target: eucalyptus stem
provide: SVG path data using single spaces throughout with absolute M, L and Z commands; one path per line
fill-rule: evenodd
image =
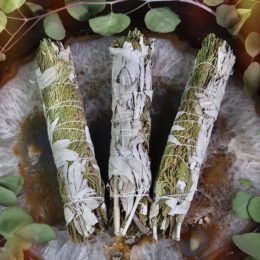
M 58 172 L 59 187 L 64 206 L 64 212 L 65 218 L 71 238 L 75 242 L 81 242 L 104 229 L 104 222 L 106 222 L 106 210 L 104 202 L 104 187 L 102 182 L 99 168 L 95 159 L 94 150 L 89 131 L 85 117 L 84 109 L 76 79 L 74 66 L 69 48 L 64 49 L 61 43 L 54 43 L 49 40 L 43 40 L 40 45 L 37 57 L 39 67 L 36 72 L 39 87 L 41 91 L 43 102 L 44 112 L 47 123 L 48 134 L 55 162 Z
M 235 59 L 226 41 L 217 38 L 214 34 L 210 34 L 203 41 L 201 50 L 198 53 L 192 73 L 191 77 L 185 88 L 179 109 L 172 127 L 161 162 L 155 186 L 155 200 L 150 213 L 150 222 L 156 232 L 159 230 L 162 235 L 166 234 L 174 216 L 175 222 L 173 237 L 176 240 L 180 240 L 181 226 L 187 213 L 197 186 L 201 164 L 204 160 L 212 129 L 217 116 L 224 93 L 226 84 L 229 77 L 232 73 L 232 70 Z M 157 237 L 156 233 L 153 237 Z

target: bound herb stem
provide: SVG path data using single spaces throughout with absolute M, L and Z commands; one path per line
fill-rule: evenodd
M 85 117 L 84 109 L 76 79 L 74 66 L 69 48 L 64 49 L 61 43 L 54 43 L 49 40 L 43 40 L 40 45 L 37 56 L 38 68 L 36 73 L 42 96 L 45 118 L 46 116 L 48 134 L 55 162 L 58 172 L 58 177 L 60 193 L 64 204 L 64 213 L 69 232 L 72 240 L 78 243 L 90 238 L 92 234 L 100 232 L 103 228 L 106 221 L 106 208 L 104 202 L 104 186 L 102 182 L 99 168 L 95 159 L 94 149 Z
M 114 204 L 114 230 L 116 235 L 123 236 L 127 235 L 129 229 L 132 223 L 134 224 L 133 218 L 137 217 L 139 221 L 137 226 L 132 228 L 131 231 L 136 232 L 135 227 L 140 232 L 144 231 L 147 226 L 148 203 L 147 194 L 149 191 L 151 182 L 150 161 L 148 155 L 150 130 L 151 126 L 150 111 L 150 106 L 152 98 L 152 89 L 151 56 L 153 48 L 153 44 L 148 40 L 144 38 L 140 31 L 136 30 L 123 37 L 115 40 L 110 50 L 113 57 L 112 78 L 112 125 L 111 134 L 112 136 L 110 149 L 109 170 L 110 186 Z
M 134 203 L 134 205 L 132 209 L 130 214 L 129 215 L 125 224 L 122 228 L 121 235 L 124 236 L 125 236 L 130 225 L 135 214 L 135 212 L 139 203 L 141 199 L 142 198 L 137 198 Z
M 200 168 L 205 156 L 211 133 L 214 123 L 217 117 L 221 101 L 225 92 L 225 88 L 228 78 L 232 74 L 232 70 L 235 59 L 229 46 L 226 41 L 219 39 L 214 35 L 210 33 L 203 41 L 201 50 L 198 53 L 192 73 L 191 77 L 186 86 L 182 97 L 180 106 L 171 130 L 165 150 L 160 164 L 159 173 L 156 181 L 155 190 L 155 201 L 150 214 L 150 222 L 154 230 L 154 237 L 157 237 L 156 231 L 160 230 L 161 235 L 166 234 L 174 216 L 175 224 L 173 235 L 175 240 L 180 240 L 181 226 L 187 213 L 197 187 Z

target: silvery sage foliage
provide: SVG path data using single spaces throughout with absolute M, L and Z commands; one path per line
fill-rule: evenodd
M 102 182 L 99 168 L 95 159 L 94 150 L 86 120 L 78 86 L 76 79 L 74 67 L 69 47 L 65 50 L 61 43 L 54 43 L 48 40 L 43 40 L 40 45 L 37 56 L 38 68 L 36 72 L 39 87 L 41 91 L 45 117 L 47 124 L 48 135 L 58 173 L 58 177 L 60 192 L 64 205 L 64 213 L 66 222 L 71 238 L 75 242 L 81 242 L 103 228 L 103 223 L 106 218 L 104 199 L 104 187 Z
M 110 154 L 109 165 L 109 174 L 111 193 L 114 203 L 114 226 L 115 234 L 125 236 L 133 220 L 141 233 L 147 232 L 148 208 L 148 195 L 151 183 L 150 161 L 148 156 L 150 129 L 151 129 L 150 108 L 152 97 L 152 84 L 151 57 L 153 49 L 153 43 L 143 37 L 144 36 L 137 29 L 126 36 L 114 41 L 110 51 L 113 57 L 112 78 L 112 121 Z
M 217 38 L 214 34 L 210 34 L 203 41 L 201 50 L 198 53 L 192 73 L 191 77 L 186 86 L 182 97 L 180 106 L 168 138 L 167 144 L 162 158 L 155 187 L 155 201 L 151 207 L 150 216 L 150 223 L 153 229 L 153 236 L 157 240 L 157 233 L 164 234 L 169 231 L 170 236 L 173 232 L 173 238 L 179 241 L 181 224 L 188 211 L 195 192 L 197 187 L 200 170 L 201 165 L 204 159 L 214 123 L 217 118 L 222 98 L 223 98 L 227 81 L 232 72 L 235 58 L 227 42 Z M 174 233 L 171 229 L 175 228 Z

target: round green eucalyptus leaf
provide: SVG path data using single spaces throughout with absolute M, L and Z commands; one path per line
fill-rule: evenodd
M 251 256 L 257 259 L 260 259 L 260 249 L 259 251 L 260 245 L 260 233 L 244 233 L 246 234 L 237 235 L 233 236 L 233 241 L 238 248 L 242 251 Z
M 209 6 L 217 6 L 223 3 L 225 0 L 204 0 L 203 3 Z
M 81 21 L 85 21 L 89 19 L 89 15 L 88 6 L 84 4 L 72 6 L 69 6 L 70 3 L 78 3 L 74 1 L 73 2 L 69 0 L 65 0 L 65 5 L 66 3 L 68 13 L 75 19 Z
M 59 15 L 56 12 L 45 17 L 44 21 L 43 22 L 43 26 L 46 34 L 51 38 L 55 40 L 60 40 L 64 39 L 66 34 L 65 29 Z
M 0 213 L 0 234 L 1 234 L 6 237 L 9 235 L 13 234 L 20 229 L 34 222 L 33 221 L 32 217 L 23 209 L 18 207 L 12 207 L 6 209 Z
M 33 223 L 24 227 L 15 233 L 20 238 L 33 243 L 40 243 L 47 242 L 51 240 L 54 240 L 56 237 L 55 233 L 51 227 L 45 224 L 39 224 Z
M 101 12 L 105 9 L 106 4 L 90 4 L 88 5 L 89 13 L 91 16 Z M 83 2 L 100 2 L 100 0 L 83 0 Z M 104 2 L 106 1 L 101 1 Z
M 252 11 L 252 9 L 239 8 L 238 7 L 237 12 L 239 16 L 239 22 L 234 25 L 234 26 L 229 28 L 228 31 L 233 35 L 237 35 L 242 27 L 246 21 L 250 16 Z
M 150 30 L 154 32 L 166 33 L 173 32 L 177 26 L 180 22 L 181 21 L 178 15 L 173 12 L 170 8 L 166 7 L 161 7 L 159 8 L 154 8 L 148 11 L 145 16 L 145 21 L 146 27 Z
M 23 188 L 24 180 L 22 176 L 2 176 L 4 177 L 0 177 L 0 186 L 2 186 L 13 191 L 16 195 L 20 194 Z
M 12 206 L 17 205 L 18 201 L 17 202 L 17 198 L 14 192 L 4 187 L 0 186 L 0 205 L 7 206 Z
M 0 10 L 0 33 L 6 28 L 7 20 L 7 18 L 5 14 Z
M 250 193 L 242 191 L 238 191 L 236 195 L 232 202 L 232 208 L 235 214 L 238 218 L 245 219 L 249 219 L 250 217 L 248 213 L 247 208 L 249 201 L 252 197 L 252 196 Z
M 32 247 L 32 243 L 22 240 L 15 236 L 11 236 L 13 237 L 8 238 L 3 248 L 0 249 L 0 259 L 3 260 L 24 260 L 24 255 L 23 250 L 27 250 L 31 248 Z
M 103 16 L 96 17 L 89 20 L 89 24 L 91 28 L 94 32 L 99 34 L 103 36 L 110 36 L 114 34 L 119 33 L 123 31 L 128 27 L 130 23 L 130 19 L 127 15 L 119 13 L 115 13 L 111 12 L 110 14 Z
M 8 13 L 7 14 L 12 12 L 21 7 L 26 1 L 27 0 L 0 0 L 0 8 L 4 13 Z
M 219 25 L 226 28 L 230 28 L 236 25 L 239 21 L 239 15 L 234 5 L 230 5 L 222 4 L 224 5 L 220 5 L 216 10 L 216 20 Z
M 260 86 L 260 66 L 258 62 L 252 62 L 245 71 L 243 76 L 243 80 L 246 92 L 250 95 L 252 95 L 256 93 Z
M 44 10 L 44 9 L 41 5 L 31 2 L 26 2 L 26 4 L 32 12 L 34 14 L 36 14 Z
M 260 52 L 260 33 L 256 32 L 251 32 L 247 37 L 245 41 L 245 48 L 248 54 L 252 57 L 253 57 L 257 56 Z
M 7 252 L 14 256 L 16 260 L 24 260 L 24 255 L 23 250 L 27 250 L 24 248 L 23 247 L 23 241 L 20 240 L 14 236 L 10 238 L 6 240 L 6 242 L 3 249 Z M 31 245 L 30 248 L 32 245 L 31 243 Z M 27 249 L 29 249 L 28 247 Z
M 251 218 L 256 222 L 260 223 L 260 196 L 256 196 L 254 197 L 249 201 L 248 208 L 248 212 Z

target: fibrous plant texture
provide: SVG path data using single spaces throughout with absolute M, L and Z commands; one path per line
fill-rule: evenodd
M 64 204 L 64 212 L 65 218 L 71 239 L 75 242 L 81 242 L 92 235 L 93 233 L 97 233 L 104 228 L 104 223 L 106 219 L 106 211 L 104 201 L 104 187 L 102 182 L 99 168 L 95 159 L 94 150 L 89 131 L 85 117 L 84 110 L 75 74 L 74 66 L 69 48 L 65 49 L 60 43 L 54 43 L 49 40 L 43 40 L 40 45 L 37 57 L 39 67 L 36 72 L 39 87 L 41 91 L 49 139 L 58 173 L 58 177 L 60 193 Z
M 205 39 L 202 44 L 202 48 L 198 53 L 192 73 L 191 77 L 186 86 L 182 97 L 180 106 L 168 138 L 167 144 L 162 158 L 155 186 L 155 201 L 152 206 L 150 213 L 150 223 L 153 229 L 153 235 L 156 240 L 159 233 L 163 235 L 168 231 L 170 236 L 172 235 L 174 239 L 179 240 L 181 224 L 184 220 L 197 187 L 200 170 L 201 165 L 204 159 L 214 123 L 217 117 L 221 102 L 225 91 L 225 87 L 232 70 L 235 59 L 229 46 L 226 41 L 219 39 L 214 35 L 210 34 Z
M 152 84 L 151 57 L 153 50 L 153 43 L 144 37 L 137 29 L 132 32 L 129 32 L 128 36 L 115 40 L 110 50 L 113 57 L 112 76 L 112 126 L 111 133 L 112 137 L 110 149 L 109 172 L 111 194 L 114 204 L 114 226 L 115 234 L 125 236 L 132 222 L 141 233 L 147 233 L 147 229 L 149 192 L 151 181 L 150 160 L 148 155 L 149 145 L 149 139 L 151 127 L 150 108 L 152 97 Z

